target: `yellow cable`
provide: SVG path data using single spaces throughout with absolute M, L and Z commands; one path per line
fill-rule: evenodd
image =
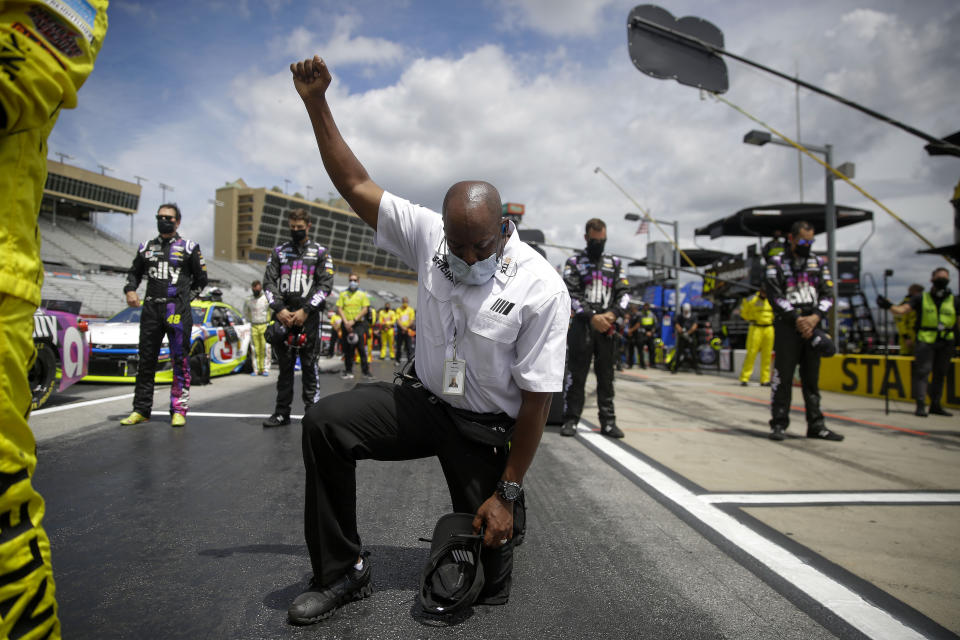
M 846 176 L 801 145 L 772 127 L 720 95 L 712 92 L 707 92 L 716 99 L 728 105 L 788 143 L 830 171 L 837 177 L 846 182 L 864 196 L 873 202 L 916 236 L 930 248 L 936 248 L 930 241 L 908 223 Z M 944 259 L 956 268 L 960 267 L 950 256 L 942 255 Z
M 595 167 L 595 173 L 602 173 L 617 189 L 621 191 L 648 220 L 653 222 L 657 228 L 668 240 L 674 248 L 686 261 L 695 271 L 698 267 L 689 257 L 676 243 L 659 224 L 653 216 L 646 210 L 600 167 Z

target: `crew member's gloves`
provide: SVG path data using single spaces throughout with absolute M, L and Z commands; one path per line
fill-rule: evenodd
M 876 302 L 878 307 L 885 310 L 890 309 L 893 305 L 891 301 L 887 298 L 877 295 Z

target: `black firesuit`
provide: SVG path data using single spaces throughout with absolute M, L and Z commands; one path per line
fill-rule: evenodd
M 613 380 L 616 350 L 615 325 L 604 335 L 591 328 L 590 319 L 596 314 L 612 311 L 618 318 L 622 318 L 629 303 L 629 285 L 624 268 L 619 258 L 605 254 L 596 262 L 592 261 L 585 251 L 580 251 L 564 264 L 563 277 L 571 297 L 572 317 L 567 339 L 567 368 L 564 387 L 564 422 L 579 420 L 584 404 L 584 387 L 592 359 L 597 380 L 598 408 L 601 426 L 615 423 Z
M 674 325 L 676 341 L 676 350 L 672 361 L 669 367 L 672 373 L 676 373 L 682 364 L 687 364 L 699 375 L 699 355 L 697 351 L 698 343 L 697 334 L 699 329 L 692 329 L 698 322 L 696 316 L 692 313 L 686 317 L 681 314 L 675 314 Z
M 306 337 L 305 343 L 298 349 L 292 347 L 285 341 L 274 346 L 279 366 L 275 414 L 289 418 L 293 394 L 295 360 L 299 353 L 302 372 L 302 396 L 306 410 L 313 406 L 319 398 L 318 378 L 319 336 L 320 316 L 325 306 L 326 297 L 330 294 L 334 277 L 334 266 L 327 250 L 316 242 L 306 241 L 298 246 L 289 241 L 274 248 L 267 263 L 263 281 L 265 294 L 276 319 L 276 313 L 285 308 L 293 312 L 303 308 L 307 314 L 307 318 L 301 330 Z M 288 333 L 297 333 L 297 328 L 290 328 Z
M 832 296 L 832 279 L 824 259 L 812 253 L 806 257 L 796 256 L 789 246 L 783 253 L 772 257 L 768 263 L 763 285 L 775 315 L 774 330 L 775 368 L 771 382 L 772 406 L 771 428 L 787 429 L 789 422 L 793 375 L 798 363 L 805 406 L 808 433 L 821 431 L 825 424 L 820 408 L 819 380 L 820 356 L 795 328 L 797 317 L 814 314 L 823 319 L 834 303 Z
M 190 369 L 188 360 L 193 321 L 190 303 L 208 283 L 206 266 L 198 244 L 175 234 L 170 238 L 156 237 L 140 244 L 127 278 L 124 292 L 136 291 L 143 277 L 147 277 L 146 293 L 143 299 L 139 330 L 139 362 L 137 371 L 133 410 L 149 418 L 152 409 L 155 371 L 163 337 L 167 336 L 173 375 L 171 390 L 171 413 L 186 414 L 189 403 Z

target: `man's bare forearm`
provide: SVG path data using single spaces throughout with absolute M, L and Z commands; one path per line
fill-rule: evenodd
M 323 164 L 334 186 L 355 211 L 367 224 L 376 229 L 377 225 L 377 214 L 382 191 L 371 179 L 366 170 L 344 140 L 335 122 L 327 100 L 323 98 L 304 101 L 313 128 Z

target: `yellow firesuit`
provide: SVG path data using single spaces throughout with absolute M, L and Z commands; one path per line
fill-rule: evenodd
M 31 396 L 27 373 L 34 355 L 32 313 L 40 302 L 43 277 L 37 221 L 46 177 L 47 139 L 62 108 L 75 108 L 78 91 L 91 71 L 107 30 L 107 0 L 0 0 L 0 211 L 3 220 L 0 226 L 0 518 L 6 522 L 0 539 L 0 638 L 60 638 L 49 540 L 41 524 L 45 509 L 42 497 L 33 489 L 31 481 L 37 462 L 35 441 L 27 422 Z
M 752 375 L 757 353 L 761 353 L 761 384 L 769 384 L 771 377 L 771 356 L 774 342 L 773 313 L 772 307 L 767 299 L 756 294 L 749 299 L 745 298 L 741 304 L 741 316 L 750 323 L 747 339 L 747 351 L 740 377 L 740 382 L 748 382 Z
M 395 310 L 392 309 L 388 310 L 384 309 L 379 312 L 378 318 L 378 322 L 380 326 L 381 346 L 380 355 L 381 360 L 385 359 L 385 353 L 391 359 L 395 359 L 394 342 L 395 331 L 394 326 L 397 321 L 397 315 Z

